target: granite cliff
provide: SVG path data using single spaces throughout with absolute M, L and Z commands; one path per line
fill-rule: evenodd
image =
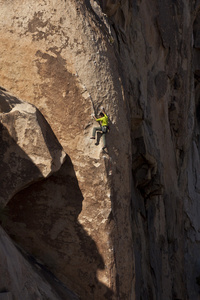
M 200 45 L 200 2 L 185 0 L 174 1 L 164 0 L 136 1 L 126 0 L 80 1 L 18 0 L 14 2 L 1 0 L 0 37 L 0 86 L 1 152 L 0 161 L 1 175 L 0 197 L 2 226 L 0 233 L 0 253 L 1 261 L 6 257 L 10 264 L 0 264 L 1 270 L 7 274 L 6 280 L 0 279 L 0 300 L 6 294 L 12 299 L 81 299 L 85 300 L 172 299 L 199 299 L 200 287 L 199 233 L 200 189 L 199 173 L 200 159 L 199 145 Z M 110 131 L 107 135 L 107 150 L 102 152 L 101 141 L 96 144 L 90 138 L 93 127 L 96 123 L 90 115 L 99 113 L 103 106 L 109 117 Z M 30 287 L 25 278 L 34 278 L 34 285 Z

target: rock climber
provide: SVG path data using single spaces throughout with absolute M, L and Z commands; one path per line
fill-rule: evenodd
M 100 127 L 95 127 L 94 126 L 92 135 L 91 139 L 95 139 L 95 135 L 96 131 L 102 131 L 103 146 L 102 150 L 105 150 L 103 149 L 107 148 L 106 143 L 106 134 L 108 131 L 108 117 L 105 112 L 103 108 L 99 115 L 99 118 L 96 118 L 94 115 L 93 118 L 98 122 L 100 122 Z

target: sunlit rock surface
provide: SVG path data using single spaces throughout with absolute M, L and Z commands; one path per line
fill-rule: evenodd
M 7 205 L 10 214 L 4 227 L 8 234 L 25 250 L 41 260 L 59 279 L 83 299 L 198 299 L 200 277 L 199 248 L 199 199 L 199 89 L 200 68 L 199 64 L 200 34 L 199 1 L 139 1 L 94 1 L 25 1 L 16 0 L 15 3 L 1 0 L 0 37 L 0 84 L 17 97 L 33 104 L 41 111 L 67 155 L 65 161 L 58 170 L 46 178 L 28 185 L 12 197 Z M 101 138 L 99 144 L 90 139 L 92 129 L 96 124 L 90 115 L 99 112 L 102 105 L 109 116 L 110 131 L 107 135 L 107 150 L 102 153 Z
M 1 141 L 0 160 L 0 179 L 1 183 L 0 188 L 0 199 L 1 205 L 5 205 L 14 195 L 24 187 L 42 178 L 45 178 L 59 169 L 63 162 L 65 157 L 65 154 L 61 146 L 57 140 L 50 127 L 39 111 L 32 105 L 26 102 L 20 100 L 6 92 L 7 91 L 0 90 L 0 135 Z

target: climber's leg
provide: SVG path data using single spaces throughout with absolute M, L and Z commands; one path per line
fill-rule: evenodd
M 95 127 L 94 126 L 93 131 L 91 139 L 95 139 L 95 135 L 96 131 L 101 131 L 101 127 Z

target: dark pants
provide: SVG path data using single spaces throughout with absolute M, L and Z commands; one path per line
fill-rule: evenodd
M 102 128 L 100 127 L 94 127 L 93 130 L 92 136 L 95 137 L 96 131 L 102 131 Z M 103 147 L 106 147 L 106 133 L 102 133 Z

